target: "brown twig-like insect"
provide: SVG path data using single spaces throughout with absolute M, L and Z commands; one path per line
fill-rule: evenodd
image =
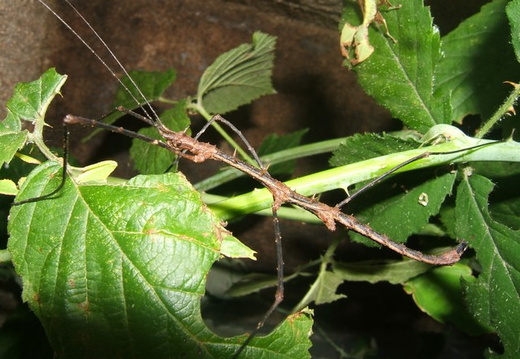
M 366 237 L 403 255 L 416 260 L 436 265 L 449 265 L 458 261 L 465 247 L 464 243 L 439 255 L 430 255 L 411 249 L 404 245 L 393 241 L 386 236 L 377 232 L 367 225 L 361 223 L 355 217 L 342 212 L 339 205 L 333 207 L 309 197 L 304 196 L 292 190 L 283 183 L 273 178 L 265 168 L 257 168 L 234 156 L 225 153 L 212 144 L 201 142 L 189 136 L 184 132 L 176 132 L 167 128 L 160 122 L 152 122 L 165 141 L 156 140 L 142 136 L 122 128 L 104 124 L 97 121 L 76 116 L 68 115 L 63 121 L 68 125 L 86 125 L 103 128 L 107 130 L 143 140 L 171 151 L 198 164 L 207 160 L 213 160 L 224 163 L 241 171 L 259 182 L 270 191 L 273 197 L 273 211 L 278 210 L 283 203 L 293 204 L 314 214 L 326 225 L 329 230 L 334 231 L 337 223 Z M 221 115 L 216 115 L 214 120 L 221 120 Z
M 300 194 L 291 189 L 286 185 L 272 177 L 252 150 L 253 155 L 257 160 L 259 167 L 254 166 L 232 155 L 228 154 L 211 144 L 202 142 L 182 131 L 178 132 L 173 131 L 164 126 L 151 107 L 146 107 L 150 110 L 142 108 L 147 117 L 136 115 L 140 119 L 155 127 L 163 139 L 155 140 L 127 130 L 123 128 L 109 125 L 93 120 L 71 115 L 66 116 L 64 120 L 65 125 L 85 125 L 99 127 L 117 133 L 142 140 L 154 145 L 162 147 L 185 159 L 198 163 L 208 160 L 214 160 L 228 165 L 244 173 L 257 181 L 263 186 L 269 190 L 273 198 L 272 210 L 274 219 L 276 251 L 278 256 L 277 275 L 278 281 L 274 302 L 255 329 L 249 336 L 235 355 L 236 358 L 282 301 L 284 296 L 283 281 L 283 263 L 281 237 L 277 216 L 277 210 L 284 204 L 292 204 L 312 213 L 320 219 L 330 231 L 334 231 L 338 224 L 348 229 L 356 232 L 398 253 L 416 260 L 436 265 L 451 265 L 459 260 L 467 245 L 464 241 L 456 247 L 437 255 L 426 254 L 393 241 L 385 235 L 378 233 L 369 226 L 359 222 L 356 218 L 341 211 L 341 207 L 346 201 L 341 202 L 335 206 L 331 206 Z M 38 0 L 46 7 L 84 44 L 118 80 L 127 91 L 126 86 L 118 79 L 114 72 L 106 63 L 76 31 L 43 1 Z M 129 75 L 117 58 L 97 33 L 68 0 L 65 0 L 94 33 L 130 80 L 143 100 L 146 100 Z M 221 116 L 215 115 L 212 120 L 226 122 Z M 397 167 L 399 168 L 419 158 L 414 158 Z M 367 186 L 371 186 L 382 178 L 378 178 Z M 120 107 L 121 111 L 131 112 Z M 247 146 L 251 149 L 250 145 L 244 140 Z M 393 173 L 397 168 L 388 172 Z M 421 158 L 426 157 L 425 153 Z

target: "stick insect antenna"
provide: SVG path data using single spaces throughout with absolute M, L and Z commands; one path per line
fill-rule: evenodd
M 73 10 L 80 19 L 87 25 L 90 30 L 96 37 L 107 51 L 111 57 L 117 64 L 122 71 L 127 77 L 137 92 L 149 109 L 153 116 L 150 115 L 147 110 L 130 90 L 111 68 L 92 47 L 89 43 L 80 36 L 75 29 L 61 17 L 58 13 L 42 0 L 37 0 L 43 5 L 82 42 L 84 46 L 90 50 L 98 60 L 110 73 L 125 90 L 149 118 L 154 118 L 154 123 L 162 124 L 156 112 L 150 104 L 127 70 L 107 44 L 99 34 L 69 0 L 64 0 Z

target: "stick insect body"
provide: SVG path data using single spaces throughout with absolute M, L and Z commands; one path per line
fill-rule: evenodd
M 276 212 L 284 204 L 292 204 L 312 213 L 318 217 L 326 226 L 329 230 L 334 231 L 338 224 L 358 233 L 398 253 L 416 260 L 436 265 L 451 265 L 459 260 L 467 245 L 464 241 L 456 247 L 437 255 L 426 254 L 410 248 L 403 244 L 393 241 L 385 235 L 377 232 L 369 226 L 359 222 L 356 218 L 341 211 L 341 207 L 345 201 L 335 206 L 331 206 L 300 194 L 291 189 L 285 184 L 273 178 L 261 163 L 256 167 L 232 155 L 228 154 L 211 144 L 202 142 L 182 131 L 177 132 L 169 129 L 163 125 L 151 107 L 147 106 L 152 111 L 150 116 L 148 111 L 144 109 L 146 116 L 143 120 L 155 127 L 163 139 L 159 140 L 154 140 L 124 129 L 81 117 L 69 115 L 64 119 L 65 125 L 86 125 L 98 127 L 145 141 L 164 148 L 183 158 L 198 163 L 208 160 L 214 160 L 228 165 L 241 171 L 254 179 L 271 192 L 273 199 L 272 209 L 275 227 L 275 242 L 277 247 L 278 263 L 278 283 L 274 302 L 255 330 L 251 333 L 235 356 L 239 355 L 242 350 L 261 327 L 269 316 L 277 307 L 283 299 L 283 265 L 281 239 Z M 80 39 L 83 43 L 116 78 L 115 73 L 106 63 L 85 41 L 79 34 L 42 0 L 38 0 L 46 7 Z M 69 2 L 65 0 L 95 34 L 136 88 L 138 94 L 145 100 L 144 96 L 128 74 L 117 58 L 97 33 Z M 217 115 L 212 118 L 217 121 L 225 121 L 221 116 Z

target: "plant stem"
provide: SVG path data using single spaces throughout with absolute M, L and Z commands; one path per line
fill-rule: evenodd
M 339 145 L 345 141 L 348 137 L 345 137 L 336 139 L 318 142 L 306 145 L 304 145 L 281 151 L 261 157 L 262 162 L 268 167 L 272 165 L 296 159 L 334 151 Z M 200 191 L 208 191 L 234 179 L 244 176 L 246 175 L 244 173 L 234 168 L 228 168 L 194 185 L 194 187 Z
M 313 223 L 317 224 L 322 223 L 317 217 L 307 211 L 297 207 L 281 207 L 277 213 L 279 218 L 282 218 L 297 221 L 308 223 Z M 210 206 L 214 205 L 218 206 L 218 203 L 230 199 L 227 197 L 201 192 L 202 198 L 205 203 Z M 257 215 L 268 216 L 272 216 L 272 212 L 271 208 L 261 210 L 255 213 Z
M 415 156 L 430 152 L 434 154 L 416 161 L 400 169 L 396 173 L 405 172 L 418 169 L 447 164 L 460 163 L 471 161 L 497 161 L 520 162 L 520 144 L 512 141 L 498 142 L 487 140 L 479 140 L 464 135 L 452 141 L 432 146 L 387 155 L 327 170 L 285 182 L 288 187 L 303 195 L 308 196 L 340 188 L 346 191 L 350 185 L 375 178 Z M 223 220 L 227 220 L 247 214 L 270 208 L 272 204 L 272 195 L 267 189 L 263 188 L 219 202 L 210 204 L 210 208 Z M 476 148 L 471 147 L 487 143 L 494 143 L 493 145 Z M 460 150 L 461 152 L 443 154 L 441 153 Z
M 516 100 L 520 95 L 520 85 L 516 84 L 512 84 L 514 88 L 510 95 L 506 99 L 504 102 L 488 121 L 486 121 L 482 127 L 477 133 L 475 137 L 479 139 L 483 138 L 504 116 L 510 112 L 513 107 Z

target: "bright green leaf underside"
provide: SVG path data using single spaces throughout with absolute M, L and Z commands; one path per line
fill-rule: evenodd
M 458 327 L 471 334 L 476 335 L 489 331 L 489 329 L 483 327 L 469 314 L 464 304 L 462 296 L 461 279 L 468 282 L 476 280 L 472 275 L 472 270 L 467 264 L 457 263 L 454 266 L 436 267 L 427 272 L 412 279 L 405 283 L 404 288 L 406 292 L 412 295 L 419 308 L 441 323 L 449 323 L 457 325 Z
M 387 282 L 394 284 L 400 284 L 429 270 L 431 265 L 421 262 L 410 260 L 400 261 L 396 260 L 374 261 L 369 261 L 349 263 L 335 262 L 333 269 L 336 274 L 345 280 L 354 281 L 366 281 L 370 283 Z

